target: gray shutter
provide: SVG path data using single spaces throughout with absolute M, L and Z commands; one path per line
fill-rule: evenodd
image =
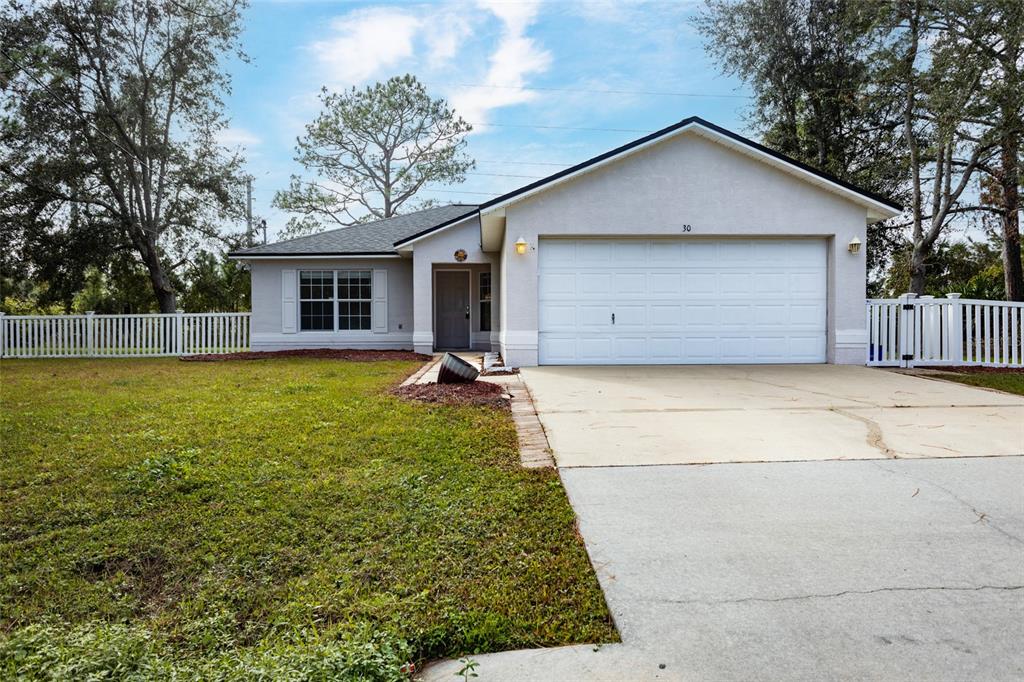
M 296 333 L 297 329 L 297 271 L 294 269 L 284 269 L 282 272 L 282 333 Z
M 372 273 L 372 329 L 374 333 L 388 333 L 387 279 L 387 270 L 381 269 L 374 269 Z

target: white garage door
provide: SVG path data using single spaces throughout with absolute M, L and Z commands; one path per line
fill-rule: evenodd
M 539 247 L 539 363 L 544 364 L 639 364 L 818 363 L 826 361 L 826 241 L 815 239 L 704 240 L 642 239 L 544 239 Z

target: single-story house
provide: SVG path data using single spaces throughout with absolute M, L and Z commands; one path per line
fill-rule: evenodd
M 498 350 L 510 367 L 555 364 L 831 363 L 863 364 L 866 356 L 864 243 L 867 223 L 898 215 L 900 205 L 812 168 L 695 116 L 479 205 L 454 204 L 231 253 L 252 267 L 252 350 L 319 348 L 413 349 L 421 353 L 461 349 Z

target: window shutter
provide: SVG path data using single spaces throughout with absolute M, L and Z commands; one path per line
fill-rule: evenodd
M 297 313 L 297 273 L 295 269 L 283 269 L 282 274 L 282 333 L 296 333 Z
M 374 333 L 388 333 L 387 279 L 387 270 L 381 269 L 374 269 L 372 275 L 372 329 Z

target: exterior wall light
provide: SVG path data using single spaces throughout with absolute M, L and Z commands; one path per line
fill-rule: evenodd
M 859 252 L 861 245 L 861 241 L 858 237 L 854 237 L 848 244 L 848 251 L 852 254 L 856 254 Z
M 521 236 L 515 243 L 516 254 L 523 255 L 527 253 L 528 244 L 525 239 Z

